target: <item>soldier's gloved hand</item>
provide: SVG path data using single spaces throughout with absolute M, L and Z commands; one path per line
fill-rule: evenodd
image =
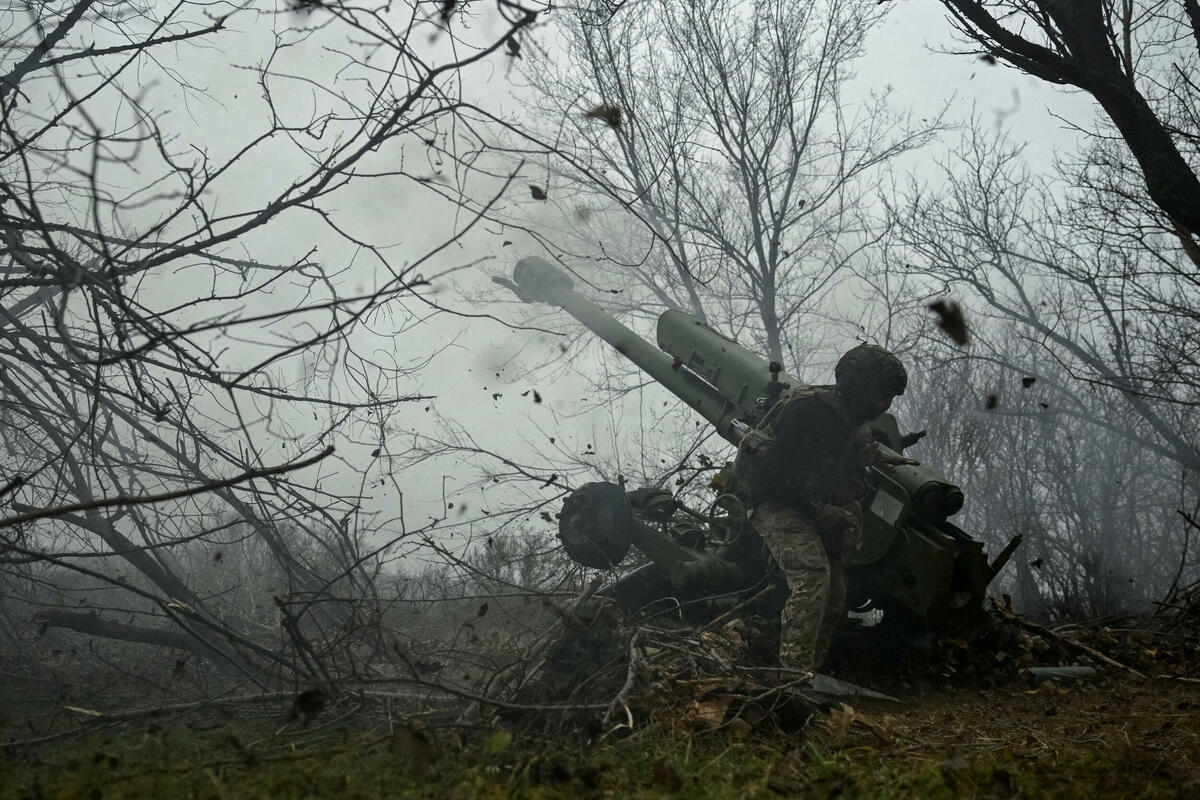
M 905 465 L 911 465 L 915 466 L 921 464 L 918 460 L 890 453 L 886 453 L 879 448 L 874 465 L 887 472 L 892 471 L 896 466 Z
M 858 524 L 858 519 L 852 510 L 844 506 L 824 505 L 817 514 L 816 525 L 822 533 L 836 534 L 852 530 Z

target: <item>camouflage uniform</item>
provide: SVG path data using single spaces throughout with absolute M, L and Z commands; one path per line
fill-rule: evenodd
M 880 386 L 867 381 L 854 382 L 843 367 L 852 354 L 862 355 L 863 348 L 856 348 L 839 363 L 838 387 L 803 387 L 787 391 L 756 429 L 742 442 L 735 467 L 744 486 L 754 525 L 790 590 L 781 615 L 780 665 L 790 670 L 816 671 L 827 656 L 832 638 L 845 613 L 845 560 L 861 541 L 862 511 L 858 501 L 865 491 L 866 468 L 878 458 L 862 405 L 854 400 L 856 393 L 902 393 L 905 377 Z M 872 365 L 886 354 L 888 366 L 904 371 L 895 358 L 879 348 L 869 348 L 865 361 Z

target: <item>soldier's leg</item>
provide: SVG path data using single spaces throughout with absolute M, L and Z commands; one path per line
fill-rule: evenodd
M 835 561 L 830 563 L 829 580 L 829 589 L 815 652 L 815 663 L 819 668 L 828 656 L 834 636 L 846 615 L 846 606 L 845 565 L 841 562 Z
M 785 668 L 803 671 L 815 670 L 819 666 L 818 649 L 823 620 L 830 594 L 830 565 L 820 538 L 810 524 L 792 508 L 767 504 L 757 509 L 752 520 L 755 527 L 786 581 L 789 591 L 781 616 L 780 664 Z
M 861 541 L 862 513 L 857 502 L 845 506 L 853 521 L 852 526 L 839 535 L 837 547 L 831 548 L 827 541 L 826 552 L 830 559 L 830 587 L 816 651 L 816 663 L 819 667 L 827 658 L 834 636 L 846 615 L 846 585 L 845 581 L 846 559 Z

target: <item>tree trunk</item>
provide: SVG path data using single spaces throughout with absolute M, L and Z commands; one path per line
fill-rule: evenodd
M 186 632 L 149 628 L 102 619 L 95 613 L 72 612 L 61 609 L 44 609 L 33 616 L 32 623 L 43 626 L 66 629 L 101 638 L 114 639 L 189 651 L 212 661 L 224 672 L 239 674 L 254 673 L 255 669 L 238 656 L 226 653 L 208 644 L 199 638 Z

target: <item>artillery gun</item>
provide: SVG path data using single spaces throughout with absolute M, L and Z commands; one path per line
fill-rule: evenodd
M 771 592 L 772 571 L 745 509 L 733 467 L 727 463 L 710 484 L 716 493 L 706 510 L 692 510 L 668 491 L 655 488 L 629 490 L 610 482 L 584 484 L 565 499 L 559 518 L 559 536 L 567 553 L 583 566 L 605 569 L 621 564 L 632 545 L 649 560 L 602 590 L 629 612 L 647 611 L 664 601 L 696 618 L 751 597 L 765 597 L 768 606 L 782 603 L 782 591 Z M 863 544 L 849 557 L 846 579 L 849 609 L 856 611 L 882 610 L 885 618 L 919 631 L 958 629 L 979 623 L 986 589 L 1021 541 L 1016 535 L 990 563 L 980 543 L 948 520 L 963 507 L 962 490 L 926 465 L 902 465 L 890 471 L 871 470 L 869 495 L 864 502 Z M 705 418 L 725 440 L 736 446 L 789 387 L 803 385 L 799 380 L 690 315 L 670 309 L 657 319 L 657 349 L 575 290 L 570 276 L 543 259 L 529 256 L 517 263 L 512 281 L 496 279 L 526 302 L 541 302 L 560 307 Z M 867 423 L 884 449 L 898 455 L 924 434 L 901 435 L 895 417 L 888 412 Z

